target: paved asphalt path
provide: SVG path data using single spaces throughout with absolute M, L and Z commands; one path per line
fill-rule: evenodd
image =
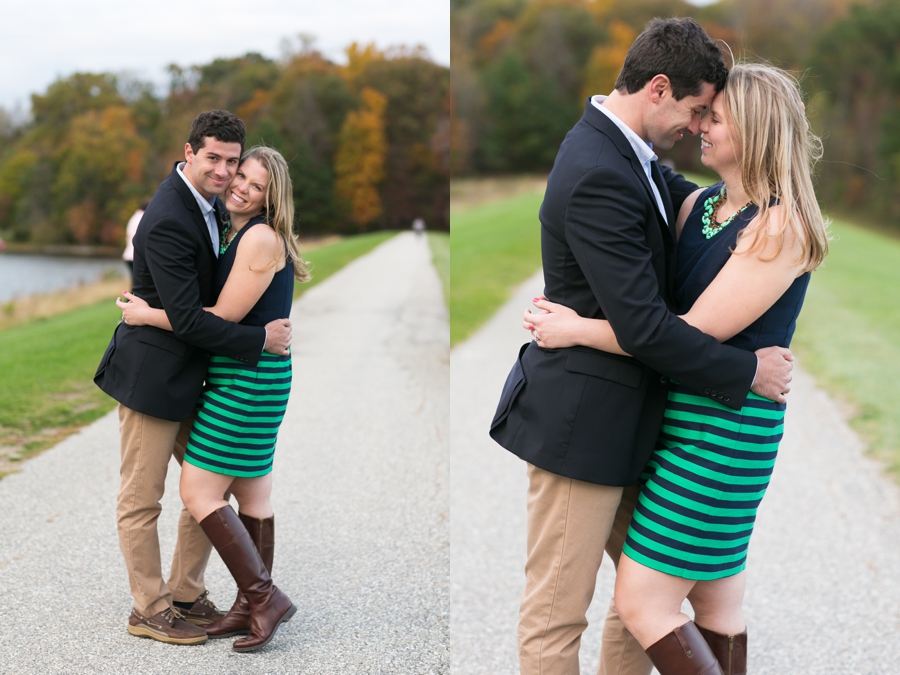
M 426 240 L 404 232 L 305 294 L 294 306 L 294 389 L 276 452 L 274 500 L 276 519 L 275 581 L 291 596 L 299 611 L 264 651 L 253 654 L 233 654 L 229 638 L 187 648 L 129 636 L 125 626 L 132 604 L 115 530 L 115 499 L 118 483 L 118 430 L 114 412 L 23 466 L 23 471 L 0 480 L 0 672 L 21 675 L 109 673 L 217 675 L 277 673 L 348 674 L 433 674 L 449 672 L 449 539 L 446 447 L 449 374 L 447 313 Z M 169 566 L 179 506 L 176 463 L 172 463 L 160 524 L 165 569 Z M 234 584 L 215 552 L 206 577 L 212 598 L 227 609 L 234 597 Z
M 802 370 L 796 369 L 788 406 L 785 435 L 771 485 L 761 507 L 749 553 L 748 588 L 745 602 L 750 644 L 749 668 L 753 675 L 897 675 L 900 666 L 900 491 L 863 452 L 863 444 L 847 425 L 839 409 Z M 483 329 L 451 353 L 452 436 L 450 445 L 451 571 L 451 659 L 454 675 L 512 675 L 517 672 L 516 629 L 519 598 L 524 580 L 526 475 L 524 463 L 495 444 L 486 434 L 504 381 L 519 347 L 529 336 L 520 328 L 522 312 L 543 286 L 540 274 L 531 278 Z M 597 588 L 581 650 L 581 672 L 594 674 L 599 659 L 601 622 L 615 581 L 611 563 L 607 559 L 599 572 Z

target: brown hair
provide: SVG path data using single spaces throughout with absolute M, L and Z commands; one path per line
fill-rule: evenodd
M 674 18 L 666 19 L 654 18 L 634 41 L 628 52 L 614 87 L 621 93 L 632 94 L 638 92 L 655 76 L 661 74 L 668 77 L 676 100 L 699 95 L 704 82 L 713 84 L 717 92 L 724 87 L 728 73 L 722 54 L 718 46 L 695 20 L 690 18 Z

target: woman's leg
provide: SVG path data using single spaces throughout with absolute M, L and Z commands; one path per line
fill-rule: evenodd
M 617 571 L 615 591 L 615 604 L 619 614 L 628 629 L 645 650 L 678 627 L 690 621 L 690 617 L 681 612 L 681 604 L 694 587 L 695 581 L 666 574 L 646 567 L 622 553 Z
M 706 629 L 727 635 L 733 635 L 743 632 L 746 626 L 742 608 L 742 603 L 745 590 L 746 578 L 744 571 L 732 576 L 712 581 L 698 581 L 688 596 L 695 613 L 695 622 Z
M 272 487 L 272 472 L 263 476 L 251 478 L 235 478 L 231 484 L 231 491 L 238 501 L 240 513 L 251 518 L 264 519 L 272 517 L 273 513 L 270 499 Z
M 730 675 L 747 675 L 747 636 L 742 609 L 745 581 L 744 571 L 736 575 L 719 580 L 698 582 L 688 597 L 695 611 L 695 620 L 699 631 L 711 648 L 724 672 Z
M 237 478 L 232 482 L 231 489 L 239 504 L 239 517 L 251 538 L 268 572 L 272 573 L 274 554 L 274 518 L 270 504 L 271 484 L 271 474 L 257 478 Z M 250 604 L 239 589 L 232 607 L 224 617 L 206 628 L 209 638 L 216 639 L 249 633 L 251 615 Z
M 682 603 L 697 582 L 657 571 L 641 565 L 623 553 L 619 562 L 615 594 L 615 604 L 625 625 L 642 646 L 661 675 L 723 675 L 717 658 L 694 623 L 681 610 Z
M 235 477 L 212 472 L 184 461 L 182 465 L 180 492 L 183 503 L 198 523 L 218 509 L 228 504 L 225 497 Z

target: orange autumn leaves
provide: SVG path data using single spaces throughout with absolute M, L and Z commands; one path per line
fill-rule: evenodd
M 350 220 L 362 230 L 382 214 L 382 204 L 377 187 L 385 177 L 384 165 L 387 147 L 385 136 L 384 114 L 387 102 L 386 97 L 374 89 L 367 87 L 360 92 L 362 104 L 359 110 L 347 114 L 339 135 L 339 147 L 335 162 L 336 181 L 335 188 L 338 197 Z

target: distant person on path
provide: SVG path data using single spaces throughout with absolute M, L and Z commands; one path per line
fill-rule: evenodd
M 288 597 L 272 586 L 274 597 L 260 597 L 261 573 L 268 580 L 274 556 L 274 517 L 271 501 L 273 457 L 278 429 L 287 406 L 291 383 L 291 356 L 264 354 L 255 367 L 239 360 L 214 354 L 210 358 L 206 389 L 200 399 L 197 414 L 185 451 L 180 488 L 184 503 L 212 541 L 240 588 L 230 613 L 204 628 L 211 639 L 251 633 L 249 638 L 234 642 L 234 651 L 253 651 L 268 643 L 280 623 L 289 620 L 295 610 Z M 219 300 L 206 311 L 245 325 L 260 326 L 290 313 L 295 279 L 306 282 L 311 279 L 293 231 L 293 194 L 287 163 L 276 150 L 256 146 L 247 151 L 224 198 L 230 213 L 220 250 L 222 256 L 215 281 Z M 131 293 L 123 293 L 129 302 L 116 301 L 128 325 L 151 325 L 167 331 L 172 329 L 165 310 L 155 309 Z M 226 498 L 229 492 L 237 498 L 241 512 L 236 515 Z
M 174 455 L 181 463 L 207 371 L 208 353 L 226 356 L 255 367 L 265 352 L 280 356 L 289 354 L 291 334 L 290 322 L 286 317 L 261 326 L 238 325 L 203 309 L 216 303 L 215 278 L 224 210 L 218 199 L 234 178 L 243 149 L 246 129 L 240 119 L 227 111 L 215 110 L 200 114 L 193 122 L 185 151 L 185 161 L 175 164 L 169 177 L 160 185 L 141 221 L 134 240 L 134 293 L 155 308 L 165 308 L 174 331 L 119 323 L 93 379 L 99 387 L 119 402 L 122 482 L 118 498 L 117 519 L 120 543 L 135 604 L 127 626 L 130 633 L 174 644 L 196 644 L 209 639 L 202 627 L 223 618 L 206 594 L 204 573 L 211 549 L 210 542 L 186 507 L 182 512 L 169 582 L 162 578 L 157 523 L 169 460 Z
M 591 97 L 582 118 L 568 134 L 557 155 L 540 212 L 545 295 L 552 301 L 565 300 L 579 316 L 609 320 L 620 343 L 633 358 L 579 346 L 547 350 L 534 341 L 524 347 L 505 384 L 491 428 L 491 437 L 529 464 L 526 582 L 520 611 L 519 649 L 522 674 L 577 674 L 579 646 L 604 549 L 617 565 L 639 490 L 638 480 L 651 456 L 664 414 L 671 377 L 703 400 L 737 411 L 756 394 L 783 404 L 790 380 L 790 351 L 775 346 L 753 352 L 720 343 L 677 317 L 673 292 L 676 215 L 698 187 L 658 163 L 653 147 L 669 149 L 686 133 L 696 134 L 715 94 L 724 87 L 727 73 L 719 48 L 692 18 L 654 19 L 632 44 L 611 95 Z M 646 675 L 652 668 L 645 646 L 661 674 L 719 672 L 711 648 L 690 622 L 659 637 L 655 645 L 642 645 L 626 630 L 612 601 L 604 629 L 599 673 L 603 675 Z
M 133 239 L 141 219 L 145 211 L 149 204 L 150 199 L 143 199 L 138 208 L 130 218 L 126 226 L 126 247 L 123 253 L 122 257 L 129 269 L 129 272 L 133 281 L 133 264 L 134 252 Z
M 424 233 L 425 227 L 425 222 L 420 216 L 414 219 L 412 224 L 412 228 L 416 235 L 416 236 L 420 236 Z

